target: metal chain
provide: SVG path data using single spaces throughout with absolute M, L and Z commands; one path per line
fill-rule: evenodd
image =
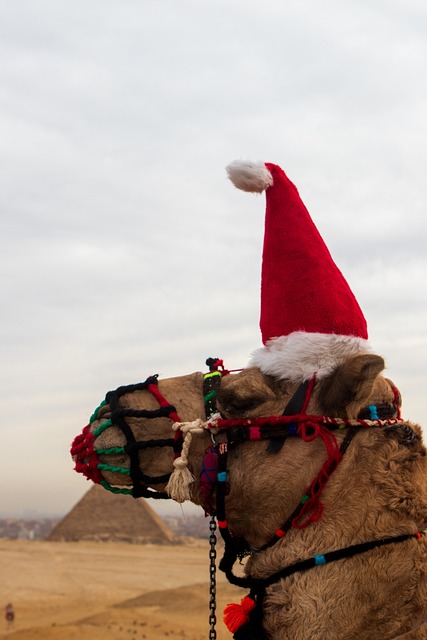
M 210 595 L 209 606 L 210 610 L 209 621 L 210 628 L 209 633 L 209 640 L 216 640 L 217 636 L 216 631 L 216 586 L 216 546 L 217 538 L 215 534 L 217 526 L 216 520 L 214 515 L 212 515 L 209 523 L 210 535 L 209 539 L 210 545 L 209 557 L 210 561 L 209 571 L 210 575 Z

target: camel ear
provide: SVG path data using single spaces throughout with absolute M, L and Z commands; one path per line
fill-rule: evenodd
M 224 377 L 219 391 L 217 397 L 217 408 L 224 417 L 233 418 L 247 417 L 247 414 L 266 402 L 275 399 L 275 395 L 273 390 L 268 383 L 269 378 L 263 374 L 256 368 L 246 369 L 236 375 L 231 375 Z
M 373 354 L 360 354 L 352 357 L 338 366 L 331 375 L 320 382 L 318 401 L 325 415 L 340 417 L 356 418 L 361 408 L 368 403 L 367 402 L 371 394 L 375 380 L 385 366 L 383 358 Z

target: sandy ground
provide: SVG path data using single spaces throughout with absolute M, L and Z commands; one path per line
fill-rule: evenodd
M 168 546 L 81 542 L 77 543 L 0 540 L 0 604 L 1 608 L 0 639 L 17 640 L 165 640 L 205 640 L 208 636 L 209 596 L 208 541 L 196 541 L 190 545 Z M 229 585 L 222 575 L 218 574 L 217 610 L 218 614 L 217 635 L 219 640 L 232 637 L 222 624 L 222 610 L 227 602 L 239 602 L 245 592 Z M 8 629 L 4 617 L 4 607 L 9 600 L 14 605 L 16 616 L 13 626 Z

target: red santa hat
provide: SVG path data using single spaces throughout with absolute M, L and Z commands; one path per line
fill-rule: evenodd
M 253 354 L 249 365 L 258 367 L 265 373 L 297 382 L 308 379 L 315 373 L 320 378 L 327 376 L 343 361 L 353 354 L 370 351 L 366 320 L 347 282 L 336 265 L 300 197 L 296 188 L 279 166 L 273 164 L 236 161 L 227 166 L 228 176 L 237 188 L 251 192 L 266 192 L 266 212 L 262 267 L 260 327 L 264 346 Z

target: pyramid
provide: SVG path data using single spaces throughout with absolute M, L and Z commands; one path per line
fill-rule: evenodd
M 162 544 L 171 544 L 179 541 L 172 531 L 166 524 L 153 510 L 144 499 L 134 499 L 129 496 L 110 493 L 98 485 L 94 485 L 55 527 L 46 539 L 50 541 L 111 541 L 143 544 L 147 543 Z

